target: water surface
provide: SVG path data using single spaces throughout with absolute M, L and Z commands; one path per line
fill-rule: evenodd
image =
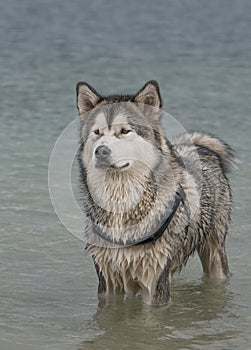
M 250 98 L 251 92 L 251 45 L 249 35 L 251 31 L 251 5 L 250 1 L 160 1 L 155 4 L 149 0 L 144 3 L 113 1 L 105 3 L 100 0 L 88 1 L 56 1 L 10 0 L 0 4 L 0 29 L 1 123 L 0 132 L 1 148 L 0 157 L 1 165 L 0 182 L 1 186 L 0 267 L 0 350 L 73 349 L 203 349 L 249 349 L 251 340 L 251 290 L 250 232 L 251 162 L 251 116 Z M 70 234 L 58 220 L 51 206 L 47 184 L 48 161 L 55 141 L 64 128 L 76 117 L 75 100 L 75 83 L 80 80 L 86 80 L 102 93 L 137 91 L 149 79 L 157 79 L 161 88 L 166 111 L 173 115 L 187 129 L 197 129 L 215 133 L 234 148 L 240 160 L 239 170 L 230 176 L 234 195 L 233 218 L 227 242 L 227 248 L 232 275 L 227 281 L 217 283 L 203 279 L 198 257 L 193 258 L 180 276 L 176 276 L 172 286 L 172 302 L 167 308 L 153 308 L 143 305 L 140 299 L 124 300 L 120 297 L 99 301 L 96 294 L 97 280 L 90 256 L 84 250 L 84 243 Z M 76 161 L 72 172 L 77 173 Z

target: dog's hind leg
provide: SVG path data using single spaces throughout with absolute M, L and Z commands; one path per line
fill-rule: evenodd
M 224 278 L 230 275 L 226 253 L 225 248 L 225 242 L 220 243 L 216 241 L 213 237 L 209 237 L 207 241 L 204 246 L 199 248 L 198 252 L 202 265 L 204 273 L 209 277 L 214 278 Z
M 203 267 L 204 272 L 208 277 L 221 279 L 229 276 L 230 275 L 226 253 L 225 246 L 225 242 L 227 234 L 228 229 L 228 225 L 230 217 L 230 193 L 228 187 L 225 187 L 225 193 L 222 189 L 220 200 L 218 200 L 218 205 L 216 202 L 215 216 L 213 217 L 213 221 L 209 230 L 204 232 L 204 242 L 202 242 L 198 249 L 199 256 Z

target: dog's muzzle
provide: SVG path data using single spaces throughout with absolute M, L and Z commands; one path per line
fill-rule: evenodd
M 95 163 L 97 168 L 105 168 L 110 167 L 111 163 L 110 157 L 111 151 L 112 150 L 108 147 L 104 145 L 100 145 L 102 146 L 98 146 L 95 151 L 95 157 L 96 163 Z
M 126 159 L 117 160 L 117 161 L 112 160 L 111 152 L 110 148 L 104 145 L 99 145 L 96 149 L 94 153 L 95 155 L 95 167 L 97 168 L 109 170 L 123 170 L 127 169 L 130 165 L 132 163 Z

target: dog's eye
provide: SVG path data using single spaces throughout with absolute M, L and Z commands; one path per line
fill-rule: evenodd
M 121 134 L 127 134 L 131 132 L 131 130 L 130 129 L 122 128 L 121 130 Z
M 100 134 L 100 130 L 99 129 L 95 129 L 94 132 L 95 135 L 99 135 Z

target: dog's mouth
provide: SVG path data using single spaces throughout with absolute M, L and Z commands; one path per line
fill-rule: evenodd
M 122 160 L 117 160 L 113 162 L 109 159 L 108 160 L 100 161 L 99 160 L 95 162 L 95 167 L 100 169 L 107 170 L 119 170 L 124 170 L 128 169 L 131 165 L 132 163 L 131 161 L 126 159 Z
M 127 162 L 126 163 L 121 165 L 119 164 L 115 164 L 115 163 L 110 166 L 110 169 L 119 170 L 127 168 L 131 165 L 129 164 L 131 163 Z

